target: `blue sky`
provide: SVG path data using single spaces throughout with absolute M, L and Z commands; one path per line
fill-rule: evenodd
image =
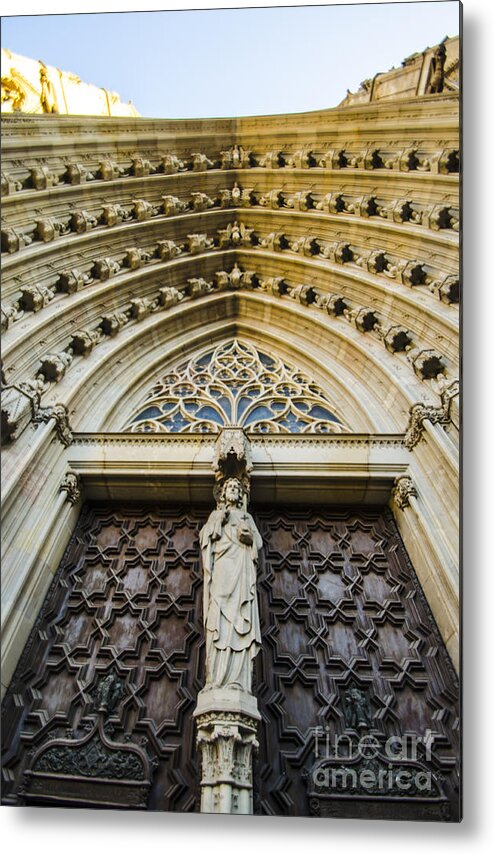
M 2 46 L 79 75 L 83 80 L 118 92 L 124 101 L 131 99 L 142 115 L 162 117 L 228 116 L 295 112 L 335 106 L 345 95 L 347 88 L 355 92 L 361 80 L 400 64 L 402 59 L 459 32 L 459 2 L 412 2 L 344 5 L 173 11 L 132 13 L 2 16 Z M 27 4 L 5 2 L 4 11 L 22 12 Z M 40 0 L 35 9 L 52 10 Z M 125 9 L 125 2 L 115 2 L 112 8 Z M 64 8 L 78 8 L 76 4 L 67 3 Z M 111 9 L 113 4 L 105 3 L 102 8 Z M 98 7 L 86 2 L 85 8 Z

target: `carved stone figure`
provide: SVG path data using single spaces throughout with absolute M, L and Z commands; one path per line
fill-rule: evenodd
M 145 200 L 141 199 L 136 199 L 133 204 L 133 213 L 136 220 L 140 222 L 145 221 L 158 214 L 159 210 L 158 208 Z
M 16 252 L 32 243 L 32 239 L 29 235 L 11 227 L 1 230 L 1 247 L 2 251 L 6 251 L 10 254 Z
M 130 169 L 130 173 L 135 177 L 145 177 L 155 172 L 155 170 L 150 161 L 144 158 L 138 157 L 132 158 L 132 164 Z
M 225 169 L 249 168 L 252 164 L 252 155 L 250 151 L 246 151 L 242 146 L 234 145 L 230 149 L 220 152 L 221 158 L 221 168 Z
M 69 223 L 56 220 L 50 217 L 46 217 L 46 218 L 38 220 L 36 224 L 36 235 L 38 239 L 44 242 L 49 242 L 69 232 L 70 230 L 70 225 Z
M 125 170 L 117 164 L 114 160 L 110 159 L 106 159 L 101 162 L 99 168 L 99 175 L 102 180 L 108 181 L 117 179 L 123 176 Z
M 101 281 L 105 281 L 119 272 L 121 268 L 121 264 L 112 258 L 106 257 L 107 258 L 98 259 L 95 263 L 92 271 L 95 278 Z
M 189 252 L 192 254 L 197 254 L 207 250 L 213 248 L 214 244 L 214 240 L 210 238 L 205 234 L 188 234 L 187 238 L 189 242 Z
M 103 225 L 113 226 L 132 219 L 132 213 L 124 208 L 119 204 L 102 204 L 102 213 L 100 219 Z
M 163 195 L 162 198 L 163 208 L 163 212 L 165 216 L 174 215 L 182 212 L 187 208 L 187 204 L 183 202 L 177 197 L 170 195 Z
M 98 225 L 98 219 L 86 210 L 80 210 L 74 212 L 71 217 L 70 222 L 71 230 L 79 234 L 85 233 Z
M 164 287 L 159 290 L 159 297 L 160 303 L 164 308 L 168 308 L 179 303 L 184 298 L 184 294 L 177 289 L 173 287 Z
M 157 255 L 161 261 L 167 261 L 179 256 L 182 252 L 182 248 L 178 245 L 172 240 L 158 240 L 156 251 Z
M 30 169 L 30 182 L 33 188 L 37 190 L 41 190 L 48 189 L 55 186 L 59 183 L 59 177 L 55 173 L 51 172 L 47 166 L 43 165 L 38 165 Z
M 110 713 L 115 710 L 124 693 L 124 684 L 115 673 L 110 672 L 99 683 L 95 694 L 95 698 L 99 711 Z
M 214 168 L 214 164 L 205 154 L 201 153 L 191 153 L 192 163 L 192 170 L 195 172 L 202 171 L 206 171 L 207 169 Z
M 73 357 L 71 353 L 62 350 L 60 353 L 49 354 L 42 360 L 42 364 L 39 373 L 47 382 L 59 382 L 64 376 L 67 369 L 70 365 L 72 363 Z
M 43 113 L 47 113 L 54 114 L 58 112 L 54 87 L 48 76 L 46 67 L 42 66 L 39 73 L 41 86 L 40 101 L 42 107 Z
M 28 311 L 37 312 L 47 305 L 54 297 L 54 291 L 45 285 L 28 285 L 21 288 L 21 295 L 20 304 L 22 308 Z
M 102 333 L 114 338 L 128 321 L 128 317 L 124 312 L 117 313 L 105 315 L 102 318 L 101 325 Z
M 395 478 L 392 494 L 393 499 L 399 509 L 403 510 L 410 505 L 410 498 L 412 497 L 417 498 L 417 493 L 411 477 L 407 475 L 405 475 Z
M 212 283 L 208 282 L 203 278 L 192 278 L 187 280 L 187 291 L 190 297 L 193 299 L 200 297 L 212 291 L 213 287 Z
M 66 493 L 66 500 L 73 505 L 77 503 L 81 496 L 80 481 L 79 477 L 75 472 L 70 471 L 65 474 L 58 490 Z
M 94 180 L 95 177 L 93 173 L 89 171 L 80 163 L 72 163 L 67 165 L 64 177 L 67 182 L 72 185 L 77 185 Z
M 171 174 L 175 174 L 186 169 L 186 166 L 184 162 L 174 155 L 168 154 L 162 156 L 162 167 L 163 173 L 167 175 Z
M 256 569 L 258 552 L 262 545 L 262 539 L 251 516 L 246 509 L 246 494 L 240 481 L 236 478 L 229 478 L 224 483 L 218 498 L 217 509 L 212 512 L 200 533 L 200 543 L 202 551 L 204 575 L 204 621 L 206 637 L 206 688 L 223 688 L 233 685 L 251 694 L 252 685 L 252 662 L 259 649 L 261 641 L 256 586 Z
M 364 692 L 355 687 L 351 687 L 345 694 L 344 701 L 344 713 L 346 726 L 353 729 L 368 729 L 372 724 L 372 712 L 368 698 Z
M 444 70 L 446 58 L 446 48 L 443 42 L 435 49 L 431 64 L 431 79 L 428 91 L 430 93 L 440 93 L 443 91 L 444 83 Z
M 192 209 L 195 211 L 203 211 L 208 209 L 214 207 L 215 203 L 207 194 L 200 192 L 191 192 L 192 202 Z
M 142 266 L 142 264 L 148 263 L 151 259 L 151 253 L 137 247 L 132 247 L 125 250 L 124 264 L 132 270 L 136 270 Z

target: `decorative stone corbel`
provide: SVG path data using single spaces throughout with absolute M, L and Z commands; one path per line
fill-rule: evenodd
M 404 441 L 405 446 L 411 451 L 421 439 L 424 428 L 424 423 L 427 419 L 433 424 L 439 423 L 445 425 L 451 421 L 450 413 L 452 400 L 459 392 L 459 380 L 454 380 L 450 385 L 441 391 L 441 406 L 428 405 L 423 403 L 418 403 L 411 407 L 409 421 L 405 434 Z
M 215 452 L 212 464 L 212 468 L 217 483 L 221 482 L 228 477 L 237 477 L 242 480 L 249 479 L 253 467 L 250 446 L 250 442 L 242 428 L 236 427 L 224 427 L 220 432 L 216 441 Z
M 37 425 L 41 423 L 47 423 L 53 418 L 55 422 L 55 429 L 57 436 L 63 445 L 67 447 L 73 442 L 73 435 L 69 421 L 68 412 L 64 404 L 55 404 L 54 406 L 39 408 L 33 418 L 33 423 Z
M 73 505 L 79 501 L 81 497 L 80 478 L 74 472 L 68 471 L 64 477 L 58 491 L 66 493 L 66 500 Z
M 393 501 L 399 509 L 403 510 L 410 505 L 410 497 L 417 497 L 417 493 L 411 477 L 406 475 L 395 478 L 392 494 Z

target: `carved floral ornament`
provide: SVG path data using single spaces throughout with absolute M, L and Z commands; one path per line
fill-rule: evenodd
M 180 364 L 155 384 L 138 411 L 124 429 L 134 432 L 193 432 L 218 433 L 222 427 L 236 425 L 254 433 L 301 433 L 308 432 L 331 433 L 347 432 L 349 428 L 334 414 L 332 405 L 323 391 L 301 371 L 286 364 L 278 357 L 261 352 L 246 342 L 234 339 L 187 362 Z

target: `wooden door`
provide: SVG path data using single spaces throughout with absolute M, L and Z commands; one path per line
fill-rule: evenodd
M 278 815 L 329 815 L 451 819 L 458 816 L 458 685 L 454 671 L 389 512 L 364 509 L 279 509 L 253 511 L 264 540 L 258 586 L 264 646 L 256 661 L 255 684 L 262 716 L 255 770 L 255 812 Z M 25 649 L 3 705 L 3 802 L 115 806 L 181 811 L 199 810 L 199 772 L 192 713 L 203 682 L 202 589 L 198 533 L 210 510 L 86 506 Z M 327 759 L 336 735 L 348 737 L 350 744 L 369 734 L 382 746 L 392 736 L 422 737 L 428 730 L 434 733 L 433 752 L 427 765 L 434 772 L 433 798 L 396 790 L 364 791 L 356 784 L 348 791 L 314 787 L 314 767 Z M 424 764 L 423 746 L 416 757 Z
M 3 706 L 4 781 L 3 796 L 6 803 L 31 802 L 37 796 L 32 782 L 44 792 L 49 784 L 50 796 L 41 802 L 64 803 L 64 791 L 74 790 L 71 803 L 114 805 L 121 797 L 122 805 L 161 810 L 190 811 L 198 808 L 198 778 L 192 714 L 202 682 L 203 664 L 201 577 L 197 534 L 207 514 L 178 510 L 94 506 L 85 508 L 20 662 Z M 107 675 L 114 679 L 122 696 L 114 708 L 106 711 L 102 744 L 96 728 L 101 683 Z M 149 780 L 143 779 L 142 767 L 122 773 L 140 759 L 133 746 L 143 748 L 149 759 Z M 106 799 L 99 778 L 112 780 L 112 786 L 121 788 Z M 146 788 L 141 799 L 130 798 L 133 772 L 136 784 Z M 53 787 L 56 769 L 70 781 Z M 100 766 L 98 778 L 80 779 L 94 771 L 96 758 Z M 51 743 L 50 753 L 36 758 L 36 752 Z M 43 779 L 29 777 L 35 755 L 34 775 L 44 772 Z M 94 735 L 87 744 L 83 739 L 95 729 Z M 132 754 L 125 758 L 125 743 Z
M 458 819 L 458 775 L 459 735 L 457 678 L 389 510 L 315 509 L 304 510 L 282 509 L 256 514 L 264 543 L 259 576 L 263 648 L 257 660 L 257 691 L 263 718 L 256 774 L 256 810 L 262 814 L 354 816 L 451 820 Z M 383 772 L 380 786 L 362 786 L 353 771 L 362 771 L 362 763 L 366 771 Z M 337 784 L 328 787 L 328 774 L 337 768 L 352 772 L 353 778 L 336 777 Z M 368 755 L 347 761 L 362 737 L 368 740 L 360 752 Z M 344 755 L 339 765 L 334 756 L 335 737 L 340 736 L 339 753 Z M 314 785 L 314 769 L 319 770 L 318 785 Z M 397 788 L 395 776 L 401 770 L 402 775 Z M 382 769 L 391 764 L 391 777 Z M 430 781 L 422 775 L 430 768 Z M 407 761 L 393 760 L 398 753 Z M 429 730 L 433 736 L 420 741 Z

